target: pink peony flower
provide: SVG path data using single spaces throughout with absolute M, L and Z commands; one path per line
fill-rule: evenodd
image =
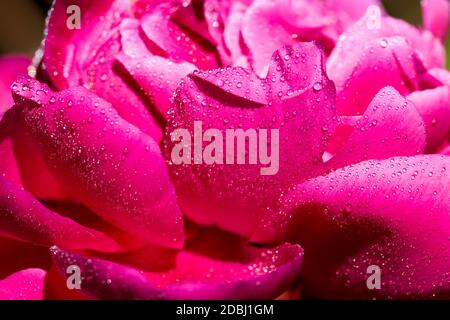
M 5 57 L 0 60 L 0 257 L 12 252 L 15 256 L 0 267 L 0 299 L 272 299 L 291 291 L 311 298 L 448 298 L 450 265 L 447 258 L 450 253 L 450 175 L 450 73 L 444 68 L 445 52 L 443 44 L 450 22 L 450 3 L 446 0 L 423 1 L 423 27 L 418 28 L 387 15 L 378 1 L 230 0 L 179 1 L 140 0 L 76 1 L 56 0 L 50 13 L 44 43 L 31 68 L 27 58 Z M 67 28 L 67 8 L 75 3 L 82 14 L 80 28 Z M 369 289 L 367 270 L 374 266 L 382 270 L 381 286 Z M 242 133 L 242 145 L 250 148 L 237 155 L 229 152 L 230 129 L 232 146 Z M 79 283 L 70 270 L 80 271 Z

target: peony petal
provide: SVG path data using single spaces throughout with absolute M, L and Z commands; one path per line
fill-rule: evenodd
M 304 43 L 281 49 L 274 54 L 268 77 L 262 80 L 240 68 L 229 68 L 191 74 L 182 82 L 177 90 L 174 103 L 170 109 L 165 141 L 165 151 L 181 207 L 188 217 L 200 224 L 217 225 L 226 230 L 245 236 L 251 234 L 261 212 L 273 206 L 282 188 L 292 183 L 314 175 L 321 170 L 323 164 L 321 158 L 330 134 L 334 128 L 335 115 L 334 104 L 334 84 L 327 79 L 323 69 L 323 50 L 315 43 Z M 194 124 L 200 120 L 204 132 L 208 129 L 216 129 L 225 141 L 227 129 L 255 130 L 257 136 L 262 134 L 258 129 L 266 129 L 268 145 L 280 150 L 279 161 L 273 158 L 271 169 L 261 163 L 249 164 L 247 156 L 244 164 L 230 163 L 226 164 L 224 142 L 220 159 L 208 164 L 202 161 L 203 148 L 200 155 L 192 151 L 188 156 L 188 163 L 177 164 L 173 162 L 172 153 L 175 145 L 186 144 L 191 151 L 191 142 L 172 140 L 176 129 L 185 129 L 194 138 Z M 275 133 L 279 133 L 279 145 L 276 140 Z M 202 147 L 206 147 L 207 143 L 203 142 Z M 258 156 L 257 151 L 252 154 Z
M 210 85 L 218 88 L 223 96 L 227 96 L 235 98 L 241 98 L 245 101 L 252 103 L 264 105 L 268 103 L 268 99 L 265 90 L 265 81 L 262 80 L 252 72 L 237 66 L 236 68 L 216 69 L 203 72 L 194 72 L 190 77 L 194 79 L 200 79 L 206 82 Z
M 447 142 L 445 145 L 438 153 L 448 156 L 450 156 L 450 146 Z
M 361 18 L 365 13 L 368 7 L 373 5 L 378 6 L 381 10 L 383 7 L 381 1 L 377 0 L 361 0 L 357 1 L 349 0 L 325 0 L 325 4 L 328 9 L 333 11 L 339 18 L 344 24 L 344 27 L 346 27 L 353 22 Z
M 62 89 L 68 86 L 74 86 L 79 85 L 79 80 L 85 70 L 85 65 L 92 56 L 106 41 L 111 36 L 110 32 L 105 33 L 104 30 L 112 30 L 117 27 L 122 19 L 128 17 L 131 13 L 131 8 L 130 3 L 126 0 L 110 0 L 99 2 L 94 2 L 87 0 L 57 0 L 53 4 L 48 21 L 45 42 L 45 47 L 43 60 L 46 70 L 52 82 L 57 88 Z M 81 21 L 82 25 L 80 29 L 72 28 L 67 27 L 68 19 L 67 9 L 73 5 L 79 6 L 82 20 Z
M 250 6 L 246 12 L 242 24 L 242 35 L 244 40 L 250 51 L 253 67 L 256 74 L 262 77 L 266 75 L 272 53 L 284 45 L 291 45 L 295 43 L 297 39 L 305 41 L 318 40 L 321 38 L 321 31 L 330 21 L 319 12 L 320 7 L 318 3 L 313 1 L 301 1 L 293 2 L 286 0 L 267 1 L 263 0 L 256 0 Z
M 144 40 L 140 35 L 141 31 L 140 26 L 140 21 L 136 19 L 124 19 L 120 26 L 120 39 L 123 53 L 133 58 L 140 57 L 144 57 L 150 55 L 150 53 Z
M 173 95 L 179 82 L 183 78 L 196 69 L 191 63 L 174 63 L 167 59 L 156 56 L 148 56 L 140 58 L 132 58 L 126 55 L 118 55 L 117 58 L 124 67 L 150 98 L 152 102 L 161 114 L 165 117 L 171 103 Z
M 161 140 L 162 130 L 150 111 L 147 107 L 145 97 L 139 96 L 140 88 L 136 86 L 133 86 L 132 79 L 128 77 L 127 72 L 116 59 L 121 50 L 118 32 L 115 36 L 107 40 L 98 50 L 95 54 L 89 66 L 85 68 L 85 72 L 82 76 L 82 82 L 84 86 L 93 91 L 100 97 L 106 100 L 112 104 L 122 118 L 134 125 L 157 141 Z
M 13 148 L 9 130 L 6 127 L 10 125 L 10 119 L 3 119 L 5 112 L 12 107 L 14 102 L 11 93 L 11 85 L 19 74 L 26 74 L 27 68 L 31 62 L 29 58 L 18 56 L 6 56 L 4 57 L 0 57 L 0 157 L 1 161 L 0 170 L 0 175 L 9 179 L 17 185 L 22 185 L 22 179 L 20 175 L 16 160 L 13 152 Z
M 244 50 L 242 43 L 242 37 L 241 32 L 243 23 L 243 19 L 245 15 L 246 10 L 248 9 L 247 5 L 240 2 L 234 2 L 231 6 L 229 15 L 223 31 L 223 39 L 227 49 L 229 50 L 233 66 L 237 66 L 248 67 L 248 63 L 246 55 L 246 50 Z M 242 59 L 246 62 L 241 63 Z
M 435 68 L 436 69 L 431 69 L 429 72 L 432 76 L 439 80 L 443 85 L 450 86 L 450 73 L 449 71 L 445 69 Z
M 357 122 L 350 136 L 345 144 L 337 153 L 337 155 L 327 164 L 334 169 L 339 168 L 354 163 L 370 159 L 385 159 L 394 156 L 406 156 L 415 155 L 423 152 L 425 147 L 426 137 L 424 124 L 422 119 L 412 103 L 408 101 L 403 97 L 394 89 L 390 87 L 386 87 L 378 93 L 369 105 L 363 116 Z
M 275 298 L 290 287 L 300 271 L 303 255 L 303 251 L 299 246 L 286 244 L 270 249 L 258 248 L 247 245 L 242 239 L 212 229 L 204 231 L 193 240 L 188 241 L 185 249 L 177 254 L 175 262 L 170 269 L 163 271 L 143 272 L 131 267 L 96 258 L 90 258 L 53 248 L 52 252 L 54 263 L 62 274 L 70 263 L 80 266 L 82 274 L 82 292 L 91 297 L 106 299 L 257 299 L 266 299 Z
M 435 36 L 439 38 L 443 41 L 445 41 L 448 30 L 450 26 L 450 2 L 447 0 L 424 0 L 421 1 L 423 13 L 424 27 L 427 30 L 431 31 Z
M 338 89 L 337 100 L 337 109 L 339 113 L 347 115 L 362 114 L 369 104 L 374 95 L 380 90 L 386 86 L 392 86 L 403 95 L 407 94 L 418 89 L 419 84 L 417 83 L 418 75 L 416 59 L 412 48 L 400 37 L 377 39 L 367 43 L 357 61 L 347 62 L 350 65 L 355 66 L 350 76 L 343 73 L 334 74 L 334 80 L 338 83 L 345 83 Z M 344 79 L 340 77 L 348 77 Z
M 442 86 L 437 88 L 428 90 L 414 92 L 407 97 L 411 101 L 414 103 L 419 113 L 422 117 L 425 123 L 427 138 L 427 150 L 430 151 L 434 150 L 446 140 L 450 132 L 450 94 L 449 87 L 445 86 Z
M 0 300 L 43 300 L 43 296 L 44 280 L 46 273 L 44 270 L 38 269 L 27 269 L 12 275 L 5 279 L 0 281 Z
M 8 112 L 10 116 L 9 120 L 12 125 L 12 129 L 10 133 L 14 154 L 17 164 L 23 186 L 37 198 L 48 199 L 70 199 L 71 197 L 64 183 L 57 180 L 51 171 L 36 143 L 36 140 L 25 130 L 23 130 L 23 125 L 16 109 L 14 108 Z M 11 181 L 16 182 L 13 178 Z
M 11 84 L 13 83 L 17 76 L 27 73 L 27 69 L 31 62 L 30 58 L 19 56 L 4 56 L 0 58 L 0 121 L 5 111 L 12 107 L 14 102 L 11 95 Z
M 208 69 L 216 67 L 217 63 L 214 55 L 206 51 L 198 44 L 185 32 L 181 28 L 171 21 L 165 12 L 161 10 L 158 10 L 143 17 L 141 27 L 149 41 L 151 41 L 159 52 L 154 52 L 175 62 L 187 62 L 192 64 L 201 69 Z
M 450 231 L 448 227 L 450 220 L 449 176 L 450 158 L 445 156 L 432 155 L 430 156 L 399 157 L 381 161 L 372 160 L 340 169 L 325 176 L 318 177 L 297 186 L 281 200 L 281 209 L 277 219 L 272 219 L 270 224 L 262 225 L 258 237 L 267 241 L 288 239 L 298 241 L 308 253 L 302 271 L 306 294 L 318 298 L 356 298 L 360 299 L 379 298 L 413 298 L 448 297 L 450 291 L 449 278 Z M 367 271 L 370 265 L 380 266 L 381 270 L 381 289 L 368 291 L 367 280 L 371 273 Z
M 57 93 L 51 91 L 44 85 L 31 79 L 18 79 L 13 87 L 14 96 L 23 120 L 24 127 L 36 140 L 56 176 L 68 186 L 74 197 L 98 214 L 107 221 L 152 243 L 178 248 L 183 242 L 183 224 L 173 188 L 168 176 L 160 150 L 155 141 L 135 127 L 120 118 L 110 104 L 80 86 Z
M 442 43 L 430 33 L 426 31 L 422 33 L 416 28 L 403 21 L 388 17 L 383 17 L 381 9 L 377 6 L 370 6 L 364 16 L 349 28 L 340 36 L 338 41 L 327 62 L 327 69 L 328 73 L 334 80 L 339 92 L 343 88 L 347 80 L 351 78 L 354 69 L 365 51 L 367 55 L 367 43 L 370 41 L 374 42 L 377 38 L 379 44 L 384 46 L 386 38 L 400 37 L 404 38 L 407 44 L 415 50 L 420 60 L 424 62 L 427 68 L 443 67 L 445 59 L 445 52 Z M 408 62 L 406 58 L 400 55 L 401 60 L 399 62 L 403 63 Z M 377 49 L 378 53 L 382 53 L 379 47 L 375 46 L 373 50 Z
M 0 235 L 0 258 L 2 262 L 0 265 L 0 278 L 5 278 L 14 273 L 31 268 L 37 268 L 45 270 L 48 270 L 51 264 L 51 258 L 48 252 L 48 247 L 27 243 L 4 237 Z
M 120 248 L 113 240 L 98 231 L 81 226 L 72 220 L 61 216 L 47 209 L 28 193 L 18 189 L 5 179 L 0 177 L 0 233 L 13 238 L 36 244 L 49 246 L 54 245 L 58 245 L 68 249 L 120 250 Z
M 145 101 L 138 96 L 135 89 L 125 76 L 127 72 L 118 68 L 115 56 L 121 50 L 119 29 L 121 21 L 131 16 L 131 4 L 126 0 L 109 0 L 93 4 L 91 1 L 81 0 L 74 1 L 58 0 L 53 5 L 49 19 L 43 60 L 44 66 L 53 85 L 59 89 L 82 85 L 88 88 L 112 104 L 122 117 L 158 141 L 161 137 L 161 129 L 155 121 L 146 106 Z M 80 8 L 82 17 L 82 28 L 72 30 L 66 26 L 68 19 L 67 8 L 75 4 Z

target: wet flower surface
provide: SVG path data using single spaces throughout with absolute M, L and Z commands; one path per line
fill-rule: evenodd
M 134 0 L 76 1 L 56 0 L 49 14 L 43 45 L 33 60 L 16 56 L 0 57 L 0 255 L 15 255 L 0 266 L 0 299 L 271 299 L 288 296 L 333 299 L 384 299 L 449 298 L 450 286 L 450 74 L 445 68 L 445 40 L 450 20 L 450 3 L 446 0 L 422 1 L 423 25 L 418 27 L 389 16 L 377 0 L 352 1 L 342 0 L 222 0 L 186 1 Z M 81 25 L 68 28 L 68 6 L 78 6 Z M 370 286 L 372 268 L 382 271 L 374 288 Z

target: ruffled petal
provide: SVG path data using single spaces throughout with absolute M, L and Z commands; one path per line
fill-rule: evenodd
M 357 1 L 349 0 L 325 0 L 325 4 L 328 10 L 333 11 L 339 18 L 344 27 L 361 18 L 365 13 L 368 7 L 373 5 L 378 6 L 381 10 L 383 7 L 380 0 L 361 0 Z
M 253 68 L 256 74 L 260 76 L 266 76 L 272 54 L 281 47 L 287 45 L 291 45 L 298 41 L 323 40 L 322 29 L 331 23 L 330 19 L 323 16 L 320 10 L 320 5 L 314 1 L 300 1 L 294 2 L 286 0 L 267 1 L 263 0 L 256 0 L 250 6 L 246 12 L 242 24 L 242 36 L 250 52 Z
M 117 27 L 122 19 L 131 15 L 130 9 L 131 9 L 130 3 L 126 0 L 110 0 L 99 2 L 94 2 L 86 0 L 60 0 L 55 1 L 50 12 L 46 33 L 44 54 L 43 61 L 46 71 L 52 82 L 56 87 L 62 89 L 68 86 L 79 85 L 79 79 L 81 78 L 85 65 L 92 56 L 106 41 L 111 35 L 109 32 L 105 34 L 104 30 L 112 30 Z M 81 16 L 82 27 L 79 29 L 67 27 L 68 19 L 67 9 L 73 5 L 79 6 Z
M 88 249 L 112 251 L 121 249 L 113 240 L 98 231 L 84 227 L 70 219 L 61 216 L 47 209 L 28 193 L 18 189 L 5 179 L 0 177 L 0 233 L 13 238 L 35 244 L 45 245 L 49 246 L 56 245 L 69 249 Z
M 437 37 L 444 41 L 446 37 L 448 30 L 450 26 L 450 2 L 447 0 L 425 0 L 421 1 L 423 13 L 423 20 L 424 28 L 430 31 Z
M 325 176 L 317 177 L 295 187 L 280 200 L 281 208 L 278 217 L 263 225 L 259 235 L 269 240 L 294 241 L 301 244 L 307 253 L 302 272 L 306 294 L 318 298 L 413 298 L 448 297 L 450 290 L 448 278 L 450 246 L 449 213 L 450 157 L 432 154 L 431 156 L 400 157 L 381 161 L 372 160 L 340 169 Z M 367 281 L 372 272 L 367 271 L 372 264 L 381 268 L 381 286 L 379 290 L 368 290 Z
M 427 68 L 442 68 L 445 61 L 445 51 L 441 42 L 428 31 L 422 32 L 418 29 L 401 20 L 383 16 L 381 9 L 377 6 L 370 6 L 364 16 L 349 28 L 340 36 L 338 41 L 327 62 L 327 70 L 329 74 L 339 90 L 343 88 L 347 80 L 351 78 L 354 69 L 361 57 L 364 59 L 364 54 L 369 55 L 370 51 L 365 53 L 368 41 L 374 41 L 378 38 L 378 50 L 376 46 L 372 48 L 380 53 L 380 46 L 385 46 L 386 38 L 401 37 L 415 50 L 420 60 L 424 62 Z M 406 62 L 404 57 L 398 62 Z
M 140 58 L 135 58 L 125 55 L 118 55 L 118 59 L 133 78 L 150 98 L 152 103 L 165 118 L 177 86 L 180 80 L 196 69 L 194 65 L 185 62 L 181 63 L 176 63 L 164 58 L 156 56 L 148 56 Z
M 0 121 L 5 111 L 10 108 L 14 104 L 12 97 L 10 88 L 17 76 L 27 73 L 27 69 L 31 62 L 30 58 L 19 56 L 5 56 L 0 58 Z
M 16 160 L 14 155 L 12 142 L 10 138 L 10 133 L 7 127 L 10 127 L 9 119 L 3 119 L 5 112 L 12 107 L 14 102 L 11 93 L 11 85 L 19 74 L 26 74 L 27 68 L 31 62 L 29 58 L 17 56 L 8 56 L 4 57 L 0 57 L 0 157 L 1 161 L 0 170 L 0 175 L 9 179 L 17 185 L 22 185 L 22 179 L 19 172 Z
M 71 263 L 80 266 L 82 277 L 81 291 L 89 297 L 105 299 L 246 299 L 266 299 L 275 298 L 288 289 L 295 279 L 300 271 L 303 255 L 303 251 L 299 245 L 284 244 L 270 249 L 252 247 L 246 244 L 242 239 L 213 229 L 203 231 L 192 240 L 188 241 L 184 250 L 177 253 L 173 264 L 169 269 L 158 271 L 144 272 L 132 267 L 97 258 L 87 257 L 53 248 L 52 253 L 54 263 L 62 274 Z
M 359 162 L 370 159 L 385 159 L 394 156 L 410 156 L 423 153 L 426 141 L 425 126 L 421 117 L 413 104 L 407 100 L 391 87 L 386 87 L 379 92 L 368 106 L 366 112 L 355 124 L 351 134 L 345 144 L 337 152 L 336 156 L 331 159 L 327 164 L 331 169 L 339 168 L 350 164 Z
M 122 117 L 158 141 L 161 137 L 161 129 L 147 108 L 145 101 L 138 95 L 139 91 L 135 88 L 126 76 L 126 71 L 119 68 L 115 56 L 121 49 L 119 28 L 122 20 L 133 16 L 131 3 L 126 0 L 110 0 L 94 3 L 90 1 L 80 0 L 75 1 L 57 0 L 53 5 L 48 22 L 43 61 L 43 67 L 53 85 L 59 89 L 82 85 L 90 89 L 113 105 Z M 82 25 L 80 29 L 71 29 L 66 26 L 68 20 L 67 7 L 77 5 L 80 9 Z
M 57 93 L 53 92 L 46 86 L 31 79 L 18 79 L 13 87 L 16 104 L 22 118 L 24 129 L 34 137 L 56 176 L 68 186 L 73 196 L 107 221 L 152 243 L 173 247 L 180 247 L 183 242 L 183 224 L 173 188 L 168 176 L 159 147 L 153 139 L 119 117 L 111 105 L 86 89 L 79 87 L 66 90 Z
M 323 50 L 315 43 L 304 43 L 281 49 L 274 54 L 268 77 L 262 80 L 240 68 L 228 68 L 190 74 L 179 86 L 169 116 L 165 140 L 165 152 L 182 210 L 198 224 L 217 225 L 226 230 L 245 236 L 251 234 L 259 215 L 267 208 L 272 208 L 282 188 L 292 183 L 309 177 L 320 171 L 323 153 L 330 134 L 334 129 L 335 117 L 334 102 L 335 96 L 334 85 L 326 76 L 323 69 Z M 273 157 L 263 164 L 256 161 L 252 165 L 246 156 L 245 164 L 237 164 L 236 155 L 226 159 L 226 144 L 234 142 L 226 139 L 228 129 L 255 130 L 255 140 L 259 134 L 262 145 L 267 144 L 268 151 L 273 148 Z M 195 151 L 187 137 L 174 138 L 174 134 L 185 129 L 193 139 L 198 133 L 194 132 L 195 122 L 201 122 L 202 130 L 212 129 L 225 141 L 220 146 L 212 163 L 203 162 L 203 150 Z M 187 161 L 174 160 L 173 153 L 181 144 L 188 148 Z M 248 151 L 256 157 L 263 158 L 257 151 Z M 205 140 L 197 145 L 206 149 L 207 144 Z M 258 129 L 265 130 L 267 140 L 261 140 L 264 133 Z M 279 159 L 274 155 L 279 148 Z
M 436 69 L 431 69 L 429 72 L 432 76 L 439 80 L 442 84 L 450 87 L 450 73 L 449 71 L 445 69 L 435 68 Z
M 46 273 L 44 270 L 38 269 L 27 269 L 12 275 L 5 279 L 0 281 L 0 300 L 43 300 L 44 278 L 45 280 Z
M 365 46 L 360 56 L 355 56 L 356 61 L 346 60 L 346 65 L 354 66 L 351 74 L 339 73 L 333 75 L 333 80 L 343 84 L 338 90 L 336 102 L 338 113 L 347 115 L 362 114 L 369 104 L 374 95 L 380 90 L 386 86 L 392 86 L 404 96 L 420 88 L 419 87 L 418 80 L 417 59 L 412 48 L 406 42 L 402 37 L 395 37 L 393 38 L 385 38 L 369 41 Z
M 142 19 L 141 24 L 142 29 L 146 37 L 153 43 L 155 52 L 154 52 L 175 62 L 187 62 L 192 64 L 201 69 L 208 69 L 216 67 L 217 63 L 214 55 L 208 52 L 201 47 L 192 38 L 170 19 L 170 15 L 166 14 L 163 10 L 158 10 L 147 15 Z
M 0 235 L 0 258 L 2 262 L 0 265 L 0 279 L 6 278 L 12 274 L 27 269 L 36 268 L 47 270 L 51 267 L 51 258 L 48 252 L 49 248 L 45 246 L 37 245 L 15 240 L 11 238 Z
M 428 90 L 414 92 L 407 97 L 411 101 L 413 102 L 419 113 L 422 117 L 425 123 L 427 138 L 427 150 L 431 152 L 434 150 L 446 140 L 450 132 L 450 94 L 449 87 L 445 86 L 442 86 L 437 88 Z

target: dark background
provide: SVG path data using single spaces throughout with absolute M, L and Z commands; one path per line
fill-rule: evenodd
M 0 11 L 1 15 L 0 24 L 0 54 L 11 53 L 25 53 L 31 55 L 41 42 L 43 35 L 42 36 L 47 11 L 51 3 L 51 0 L 0 0 Z M 421 24 L 421 19 L 420 0 L 384 0 L 383 2 L 387 10 L 391 15 L 402 18 L 412 23 L 417 25 Z M 447 65 L 450 66 L 450 54 L 448 54 Z M 450 41 L 447 41 L 448 52 L 450 53 Z M 94 1 L 103 1 L 101 0 L 91 0 Z

